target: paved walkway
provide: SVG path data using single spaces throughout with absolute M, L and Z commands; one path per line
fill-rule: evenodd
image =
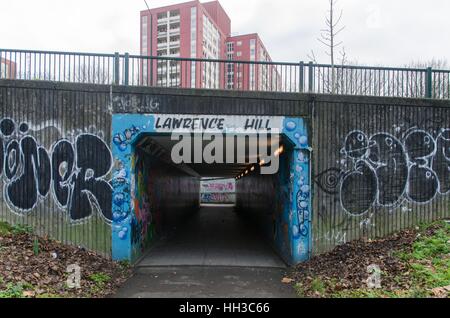
M 287 297 L 295 297 L 294 291 L 291 286 L 280 283 L 286 271 L 286 266 L 259 234 L 234 213 L 233 208 L 217 208 L 207 207 L 201 209 L 197 215 L 167 238 L 156 244 L 138 265 L 135 276 L 129 280 L 115 297 L 151 298 L 166 297 L 172 298 L 177 297 L 187 298 L 204 297 L 266 298 Z
M 180 268 L 170 267 L 172 268 L 138 268 L 137 272 L 114 297 L 119 298 L 245 298 L 296 298 L 294 289 L 289 285 L 280 283 L 284 275 L 284 270 L 273 268 L 233 268 L 211 267 L 184 267 Z
M 219 208 L 207 207 L 201 209 L 192 219 L 174 232 L 172 236 L 158 243 L 152 248 L 147 256 L 139 265 L 140 267 L 159 266 L 222 266 L 255 267 L 272 267 L 285 268 L 284 263 L 260 235 L 234 212 L 233 208 Z

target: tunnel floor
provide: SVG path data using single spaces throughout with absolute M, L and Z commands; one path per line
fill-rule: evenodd
M 137 266 L 144 267 L 187 266 L 263 267 L 268 268 L 285 268 L 286 265 L 263 238 L 237 214 L 232 207 L 202 207 L 194 216 L 181 227 L 177 228 L 174 232 L 156 243 Z

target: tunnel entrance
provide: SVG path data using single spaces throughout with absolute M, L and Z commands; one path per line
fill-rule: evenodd
M 217 178 L 202 178 L 200 185 L 200 207 L 236 207 L 236 178 L 229 178 L 231 179 L 215 177 Z
M 226 116 L 153 115 L 113 115 L 113 149 L 115 164 L 113 179 L 113 257 L 117 260 L 129 259 L 133 262 L 140 260 L 140 266 L 225 266 L 282 267 L 285 263 L 293 264 L 308 258 L 310 249 L 310 179 L 308 137 L 302 118 Z M 198 123 L 186 125 L 186 120 Z

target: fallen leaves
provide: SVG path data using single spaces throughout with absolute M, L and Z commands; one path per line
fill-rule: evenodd
M 24 291 L 22 294 L 23 297 L 35 297 L 36 293 L 33 291 Z
M 367 271 L 368 266 L 374 264 L 380 267 L 382 273 L 381 277 L 383 289 L 392 290 L 403 290 L 410 287 L 409 277 L 405 275 L 408 271 L 406 265 L 400 260 L 394 256 L 395 252 L 410 247 L 416 238 L 417 233 L 415 231 L 407 230 L 400 233 L 384 239 L 370 241 L 354 241 L 341 246 L 336 247 L 333 251 L 313 258 L 309 261 L 301 264 L 294 269 L 290 276 L 294 278 L 291 283 L 299 283 L 310 288 L 304 288 L 306 293 L 305 297 L 317 297 L 316 292 L 311 287 L 312 281 L 312 277 L 320 277 L 329 292 L 334 292 L 344 290 L 355 290 L 363 288 L 367 288 L 367 280 L 370 274 Z
M 450 286 L 445 286 L 447 287 L 440 287 L 432 289 L 431 291 L 434 296 L 438 298 L 447 298 L 449 295 L 450 290 Z
M 282 279 L 282 283 L 286 284 L 290 284 L 295 280 L 287 277 L 285 277 Z
M 48 295 L 62 297 L 105 297 L 113 293 L 130 275 L 130 271 L 113 262 L 94 253 L 78 247 L 64 245 L 46 238 L 39 238 L 39 252 L 36 256 L 33 250 L 35 236 L 27 234 L 8 235 L 0 236 L 0 291 L 6 290 L 8 286 L 25 286 L 21 292 L 22 297 L 38 297 L 42 295 Z M 70 289 L 67 285 L 67 267 L 73 263 L 81 267 L 81 289 Z M 111 281 L 105 282 L 100 289 L 97 283 L 89 279 L 90 275 L 102 273 L 111 277 Z

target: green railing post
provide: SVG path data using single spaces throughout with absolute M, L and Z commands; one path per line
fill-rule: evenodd
M 299 92 L 302 93 L 304 92 L 304 63 L 302 60 L 299 64 L 300 69 L 299 72 Z
M 126 86 L 130 85 L 129 84 L 129 53 L 125 53 L 124 66 L 124 77 L 123 84 Z
M 152 87 L 154 86 L 153 83 L 154 82 L 153 75 L 154 75 L 153 72 L 153 66 L 154 60 L 151 56 L 150 59 L 150 82 L 148 86 Z M 148 68 L 147 71 L 148 73 Z
M 117 51 L 114 56 L 114 83 L 115 85 L 119 85 L 120 83 L 120 55 Z
M 426 85 L 426 98 L 432 98 L 433 96 L 433 72 L 431 67 L 429 67 L 427 68 Z
M 314 83 L 314 67 L 313 62 L 309 62 L 308 73 L 308 91 L 309 93 L 313 93 Z
M 2 78 L 2 74 L 1 67 L 3 65 L 1 65 L 3 57 L 2 58 L 3 54 L 3 50 L 0 50 L 0 79 Z

